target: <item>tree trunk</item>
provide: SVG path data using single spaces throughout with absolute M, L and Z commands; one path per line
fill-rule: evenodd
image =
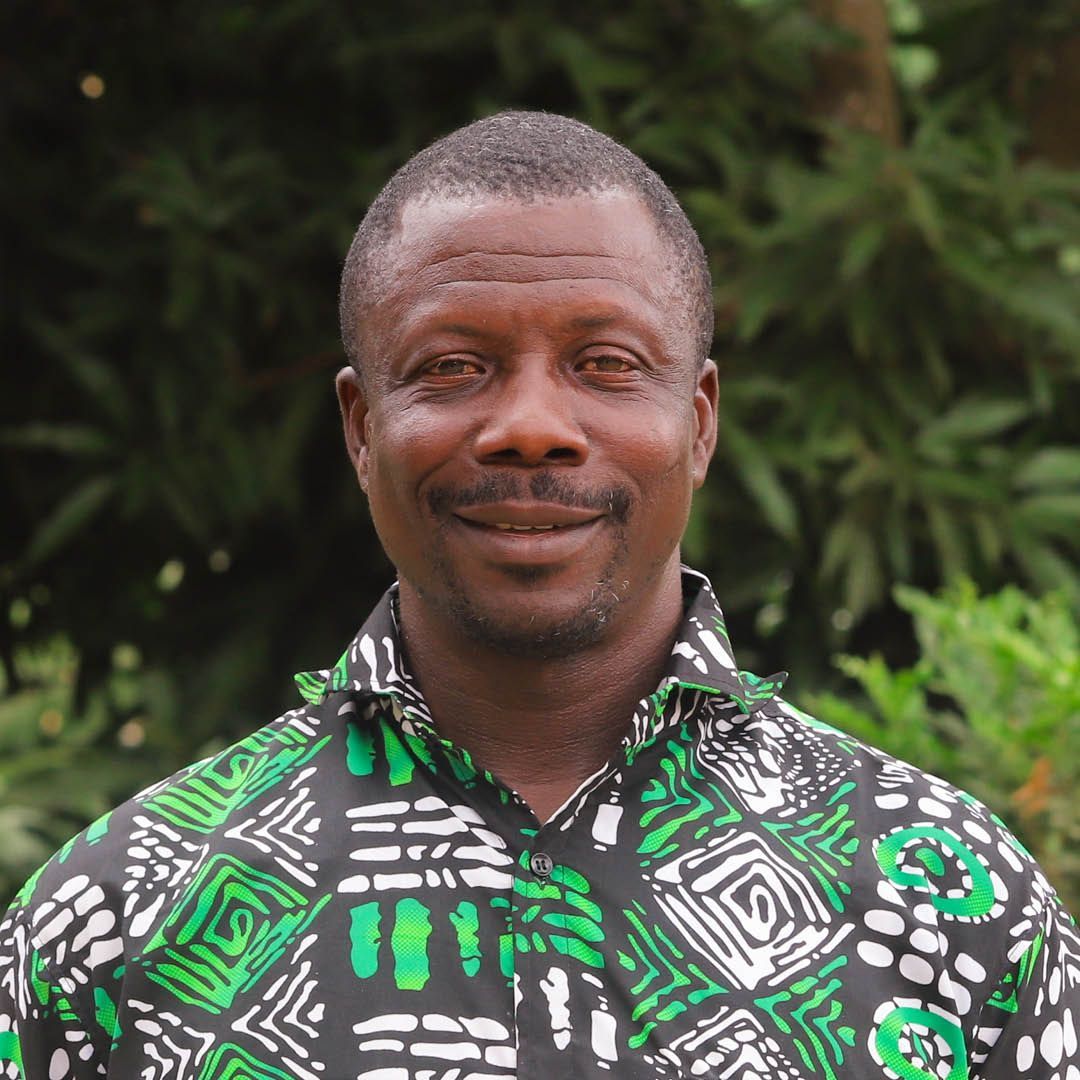
M 889 61 L 890 31 L 884 0 L 814 0 L 814 8 L 823 19 L 852 34 L 862 42 L 861 47 L 833 53 L 822 66 L 820 91 L 817 97 L 819 112 L 844 124 L 874 133 L 893 145 L 898 145 L 902 136 L 896 88 Z
M 1044 158 L 1062 167 L 1073 168 L 1080 166 L 1080 35 L 1063 38 L 1052 50 L 1026 50 L 1018 53 L 1013 59 L 1012 97 L 1028 119 L 1031 133 L 1029 156 Z

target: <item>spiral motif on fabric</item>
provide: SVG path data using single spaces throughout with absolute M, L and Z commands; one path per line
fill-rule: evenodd
M 875 1037 L 875 1047 L 883 1064 L 904 1080 L 966 1080 L 968 1074 L 965 1042 L 962 1030 L 956 1023 L 938 1014 L 917 1008 L 900 1006 L 891 1011 L 880 1024 Z M 945 1053 L 952 1059 L 948 1073 L 942 1073 L 939 1068 Z M 926 1064 L 916 1064 L 909 1059 L 909 1054 Z M 929 1034 L 920 1034 L 920 1028 Z
M 902 829 L 879 840 L 876 853 L 878 865 L 886 877 L 895 885 L 914 888 L 928 893 L 932 906 L 942 913 L 962 918 L 977 918 L 990 913 L 995 901 L 994 887 L 988 871 L 973 852 L 952 834 L 941 828 L 927 825 Z M 966 893 L 957 895 L 954 890 L 946 891 L 945 882 L 949 868 L 941 851 L 961 865 L 970 882 Z M 919 868 L 911 868 L 912 861 L 919 864 Z

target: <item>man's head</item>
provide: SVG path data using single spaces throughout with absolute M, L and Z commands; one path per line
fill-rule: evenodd
M 390 242 L 399 228 L 403 208 L 409 203 L 451 198 L 472 201 L 500 199 L 531 203 L 547 200 L 620 191 L 636 196 L 648 212 L 668 248 L 668 271 L 675 305 L 682 305 L 691 349 L 701 362 L 709 355 L 715 325 L 708 263 L 699 237 L 666 183 L 632 151 L 587 125 L 562 115 L 533 112 L 503 112 L 456 130 L 418 153 L 394 174 L 370 206 L 353 239 L 342 273 L 339 308 L 343 343 L 351 363 L 360 372 L 365 358 L 374 350 L 365 333 L 364 314 L 377 302 L 386 283 Z
M 711 327 L 708 278 L 698 240 L 667 189 L 638 159 L 600 134 L 564 118 L 506 113 L 447 137 L 405 166 L 371 208 L 348 257 L 342 287 L 342 326 L 354 365 L 340 373 L 338 383 L 348 446 L 383 544 L 399 572 L 402 608 L 497 651 L 530 656 L 568 655 L 607 638 L 632 610 L 645 619 L 661 593 L 669 600 L 678 593 L 678 548 L 693 489 L 702 483 L 715 440 L 715 369 L 703 352 Z M 598 145 L 612 162 L 609 180 Z

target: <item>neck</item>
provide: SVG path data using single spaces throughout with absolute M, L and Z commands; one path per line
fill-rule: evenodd
M 602 639 L 573 655 L 554 659 L 508 656 L 465 639 L 459 628 L 431 609 L 404 580 L 400 588 L 400 616 L 408 660 L 441 735 L 470 752 L 476 763 L 494 774 L 523 798 L 541 822 L 548 820 L 585 779 L 604 766 L 617 748 L 639 701 L 654 690 L 661 677 L 682 618 L 682 592 L 677 561 L 630 610 L 621 611 Z

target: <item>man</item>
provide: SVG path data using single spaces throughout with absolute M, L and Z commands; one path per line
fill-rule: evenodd
M 70 843 L 25 887 L 0 931 L 0 1077 L 459 1080 L 504 1077 L 942 1078 L 1076 1078 L 1077 939 L 1038 867 L 982 806 L 942 782 L 817 723 L 776 697 L 780 683 L 738 671 L 708 582 L 679 565 L 678 542 L 715 446 L 717 389 L 708 270 L 698 239 L 668 188 L 627 149 L 563 117 L 508 112 L 453 133 L 406 164 L 370 208 L 347 257 L 340 298 L 348 366 L 337 378 L 348 452 L 399 580 L 333 669 L 298 677 L 307 703 L 222 754 L 148 790 Z

